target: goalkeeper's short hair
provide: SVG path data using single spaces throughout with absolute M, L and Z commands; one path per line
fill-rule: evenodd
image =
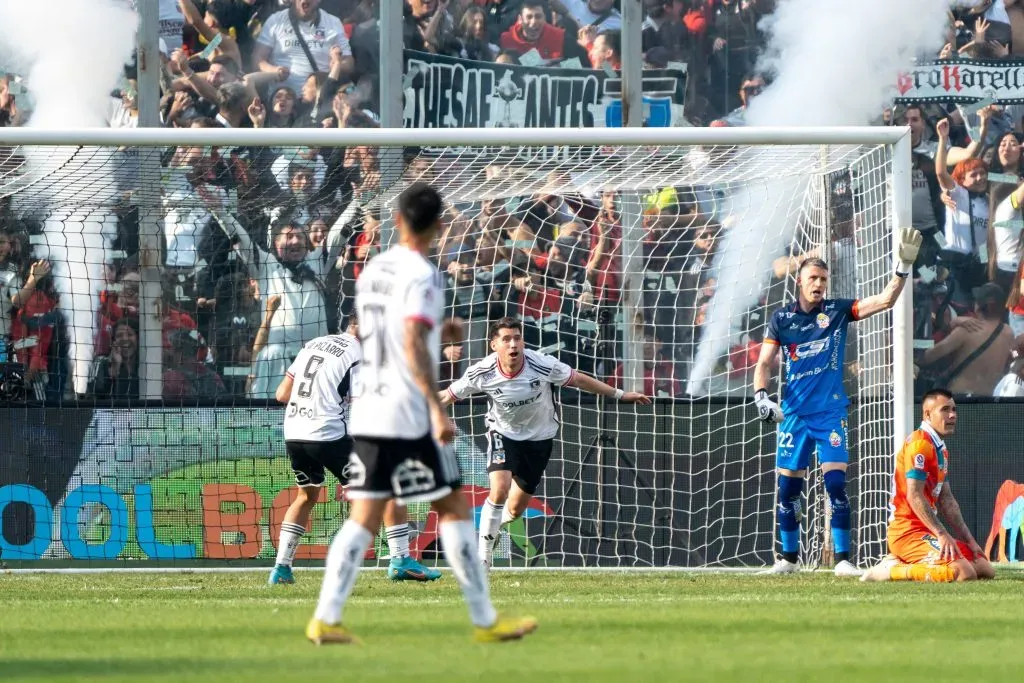
M 805 268 L 814 267 L 820 268 L 826 271 L 829 271 L 829 267 L 826 261 L 817 257 L 810 257 L 804 259 L 800 264 L 798 271 L 798 274 L 802 273 Z

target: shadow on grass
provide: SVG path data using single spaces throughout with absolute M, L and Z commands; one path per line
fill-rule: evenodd
M 199 674 L 208 675 L 219 671 L 238 670 L 237 662 L 218 662 L 214 660 L 192 660 L 184 658 L 93 659 L 60 659 L 38 658 L 10 660 L 0 659 L 0 678 L 7 680 L 47 680 L 59 677 L 78 679 L 113 677 L 129 677 L 136 680 L 145 680 L 153 678 L 172 676 L 179 680 L 185 676 Z

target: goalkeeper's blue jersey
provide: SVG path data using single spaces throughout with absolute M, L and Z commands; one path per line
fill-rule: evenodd
M 764 342 L 778 344 L 785 358 L 785 387 L 782 408 L 787 415 L 794 414 L 800 417 L 843 410 L 850 404 L 843 385 L 843 365 L 848 324 L 858 319 L 858 301 L 845 299 L 827 299 L 806 314 L 795 304 L 776 310 L 770 321 Z

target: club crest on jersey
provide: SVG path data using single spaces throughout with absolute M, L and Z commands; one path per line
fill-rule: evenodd
M 914 460 L 914 468 L 920 470 L 925 469 L 925 458 L 924 454 L 916 454 Z
M 829 442 L 832 447 L 836 448 L 840 447 L 842 443 L 842 439 L 840 435 L 837 431 L 832 431 L 829 437 Z
M 816 323 L 819 328 L 824 329 L 828 329 L 830 322 L 829 316 L 824 313 L 819 313 L 816 318 Z

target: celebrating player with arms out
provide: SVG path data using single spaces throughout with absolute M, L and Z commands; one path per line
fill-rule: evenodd
M 858 576 L 862 573 L 850 561 L 851 510 L 846 491 L 846 473 L 848 462 L 847 408 L 849 404 L 843 384 L 843 364 L 848 323 L 891 309 L 899 298 L 918 254 L 922 238 L 917 230 L 903 229 L 900 235 L 897 271 L 881 294 L 859 300 L 825 299 L 829 275 L 827 263 L 817 258 L 806 259 L 800 266 L 797 277 L 798 299 L 796 303 L 776 310 L 771 319 L 754 373 L 755 400 L 761 419 L 769 424 L 780 423 L 777 434 L 777 459 L 778 485 L 776 515 L 781 538 L 782 556 L 768 572 L 773 573 L 790 573 L 798 570 L 800 499 L 811 452 L 816 449 L 832 511 L 831 528 L 836 564 L 834 571 L 837 576 Z M 785 397 L 781 409 L 769 396 L 767 390 L 773 362 L 781 346 L 785 354 Z
M 286 446 L 298 489 L 298 496 L 289 507 L 282 522 L 276 562 L 268 580 L 269 584 L 294 584 L 292 566 L 296 552 L 325 479 L 325 470 L 333 473 L 343 485 L 347 484 L 344 468 L 352 451 L 352 441 L 347 432 L 352 389 L 362 357 L 356 318 L 352 316 L 346 334 L 325 336 L 311 340 L 299 352 L 276 391 L 276 400 L 287 405 L 283 428 Z M 385 510 L 384 518 L 391 560 L 387 574 L 393 580 L 431 581 L 440 578 L 440 572 L 423 566 L 409 555 L 409 529 L 406 509 L 391 501 Z
M 356 639 L 342 624 L 343 608 L 353 588 L 365 552 L 379 526 L 387 501 L 393 498 L 400 503 L 430 502 L 439 517 L 439 533 L 445 556 L 467 601 L 477 641 L 494 642 L 520 638 L 538 628 L 534 619 L 499 617 L 490 600 L 486 573 L 476 557 L 476 536 L 468 502 L 462 491 L 458 461 L 448 445 L 454 436 L 454 428 L 437 396 L 436 378 L 439 364 L 443 298 L 441 275 L 426 257 L 440 229 L 443 204 L 441 196 L 427 184 L 414 183 L 399 196 L 396 217 L 399 244 L 369 261 L 356 284 L 356 309 L 359 315 L 363 358 L 350 418 L 355 451 L 350 455 L 348 495 L 352 502 L 348 518 L 332 542 L 318 605 L 305 634 L 314 643 L 350 643 Z
M 464 375 L 438 396 L 444 406 L 479 392 L 488 395 L 489 407 L 485 420 L 488 428 L 488 467 L 490 492 L 481 512 L 479 536 L 479 555 L 485 566 L 491 567 L 494 547 L 500 526 L 509 524 L 523 514 L 545 471 L 559 427 L 554 398 L 557 387 L 566 386 L 632 403 L 650 404 L 652 400 L 642 394 L 616 389 L 549 356 L 524 348 L 521 321 L 506 316 L 492 324 L 489 333 L 491 354 L 469 368 Z
M 919 429 L 910 435 L 897 455 L 887 537 L 890 556 L 864 574 L 861 581 L 879 581 L 900 580 L 945 582 L 995 578 L 995 572 L 985 553 L 969 530 L 947 480 L 949 453 L 943 439 L 954 432 L 957 420 L 956 405 L 951 393 L 942 388 L 926 392 L 922 400 L 923 419 Z M 941 512 L 954 533 L 947 532 L 936 512 Z

